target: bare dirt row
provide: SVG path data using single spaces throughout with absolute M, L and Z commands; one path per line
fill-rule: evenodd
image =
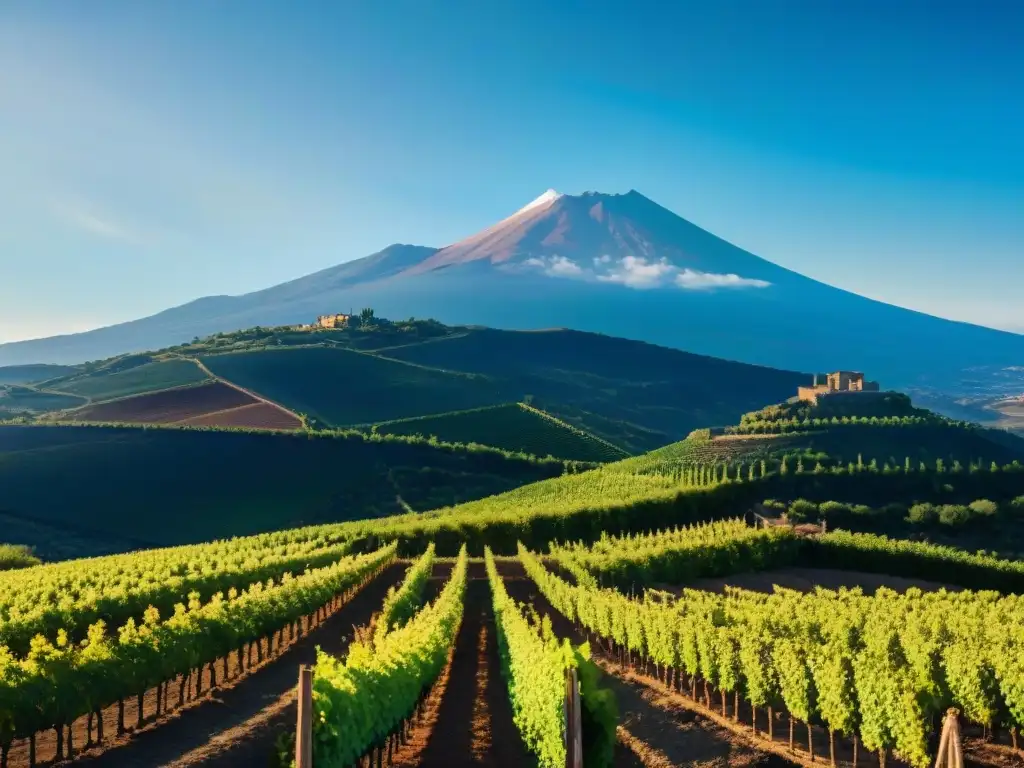
M 429 703 L 424 725 L 414 732 L 412 741 L 397 752 L 395 765 L 405 768 L 459 768 L 463 767 L 518 768 L 531 763 L 515 725 L 501 669 L 489 587 L 483 562 L 472 562 L 469 568 L 464 617 L 457 639 L 453 657 L 442 692 Z M 439 564 L 435 569 L 435 578 L 440 574 L 447 578 L 448 564 Z

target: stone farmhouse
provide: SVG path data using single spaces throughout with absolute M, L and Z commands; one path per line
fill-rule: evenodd
M 348 326 L 352 315 L 338 313 L 319 316 L 313 327 L 324 328 L 338 328 Z
M 826 396 L 847 395 L 872 392 L 876 393 L 880 391 L 879 382 L 866 381 L 863 373 L 847 371 L 837 371 L 826 376 L 825 384 L 819 384 L 818 375 L 815 375 L 813 385 L 809 387 L 798 387 L 798 396 L 801 401 L 817 404 L 820 397 Z

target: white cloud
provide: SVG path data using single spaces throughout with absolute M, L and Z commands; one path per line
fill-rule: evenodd
M 550 263 L 545 272 L 552 276 L 571 277 L 583 275 L 583 269 L 573 261 L 565 257 L 556 255 L 551 259 Z
M 531 257 L 522 262 L 522 266 L 541 269 L 545 275 L 555 277 L 585 277 L 587 272 L 574 261 L 558 254 L 545 258 Z
M 662 287 L 674 287 L 686 290 L 749 289 L 770 287 L 771 283 L 762 279 L 747 278 L 731 273 L 723 274 L 678 267 L 663 258 L 656 261 L 641 257 L 628 255 L 617 260 L 606 254 L 592 259 L 595 268 L 583 268 L 576 262 L 564 256 L 534 257 L 523 260 L 521 266 L 540 270 L 548 276 L 589 280 L 619 284 L 635 289 L 650 289 Z
M 599 280 L 607 282 L 619 283 L 630 287 L 640 289 L 655 288 L 660 286 L 678 269 L 665 259 L 655 262 L 648 262 L 646 258 L 629 255 L 621 259 L 617 265 L 610 267 L 607 273 L 598 275 Z
M 761 279 L 744 278 L 734 274 L 720 274 L 697 271 L 687 268 L 676 274 L 674 282 L 678 287 L 690 290 L 706 290 L 718 288 L 767 288 L 772 284 Z

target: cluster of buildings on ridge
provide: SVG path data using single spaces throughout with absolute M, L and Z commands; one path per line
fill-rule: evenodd
M 329 329 L 346 327 L 352 318 L 351 314 L 336 313 L 332 314 L 318 316 L 315 323 L 302 325 L 298 326 L 302 330 L 311 330 L 315 328 L 322 328 Z
M 825 383 L 820 384 L 816 373 L 811 387 L 798 387 L 798 399 L 816 405 L 821 397 L 838 397 L 880 392 L 879 382 L 866 381 L 863 373 L 848 371 L 839 371 L 827 374 Z

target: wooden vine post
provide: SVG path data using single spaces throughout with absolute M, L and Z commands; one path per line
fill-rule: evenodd
M 302 665 L 299 670 L 298 693 L 298 712 L 297 721 L 295 761 L 296 768 L 312 768 L 313 763 L 312 754 L 313 741 L 312 734 L 313 705 L 312 698 L 312 689 L 313 669 L 307 665 Z
M 565 706 L 566 726 L 565 730 L 566 738 L 566 768 L 582 768 L 583 764 L 582 734 L 579 689 L 576 667 L 571 667 L 566 670 L 566 685 Z
M 964 763 L 961 737 L 958 719 L 959 711 L 953 707 L 947 710 L 940 738 L 935 768 L 964 768 Z

